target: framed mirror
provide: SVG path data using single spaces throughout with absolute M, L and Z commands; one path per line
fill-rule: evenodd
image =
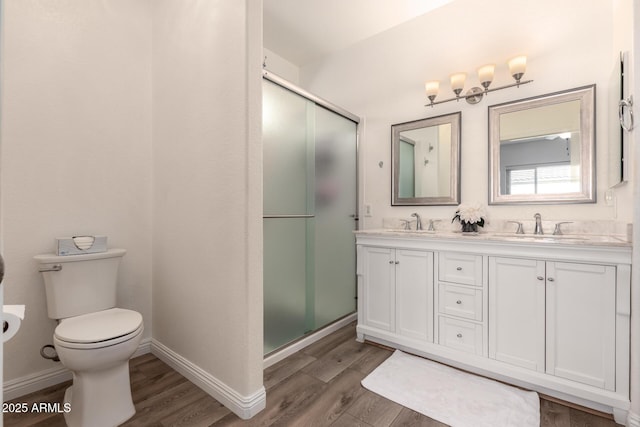
M 458 205 L 460 201 L 460 170 L 461 112 L 392 125 L 391 129 L 392 139 L 392 206 L 420 205 Z
M 595 203 L 596 199 L 595 184 L 595 85 L 583 87 L 489 107 L 489 204 Z

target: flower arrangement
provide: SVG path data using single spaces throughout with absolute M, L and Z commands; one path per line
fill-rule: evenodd
M 485 223 L 486 212 L 484 207 L 479 203 L 464 205 L 466 204 L 460 204 L 452 220 L 453 223 L 456 219 L 462 224 L 462 232 L 477 232 L 477 226 L 483 227 Z

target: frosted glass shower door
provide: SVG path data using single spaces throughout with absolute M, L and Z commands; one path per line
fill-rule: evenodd
M 264 323 L 264 353 L 268 353 L 344 316 L 355 311 L 355 240 L 353 234 L 357 201 L 356 188 L 356 123 L 316 104 L 312 101 L 265 79 L 263 83 L 263 129 Z
M 322 107 L 316 106 L 315 117 L 315 231 L 315 281 L 314 285 L 315 301 L 315 329 L 324 326 L 356 310 L 355 290 L 356 266 L 356 255 L 353 231 L 355 227 L 355 215 L 357 208 L 356 171 L 357 136 L 356 123 Z
M 309 330 L 307 310 L 307 284 L 312 265 L 309 261 L 308 236 L 313 218 L 313 194 L 308 177 L 313 175 L 313 133 L 308 124 L 308 115 L 313 114 L 313 103 L 271 82 L 263 81 L 263 204 L 264 296 L 264 349 L 267 353 L 300 337 Z

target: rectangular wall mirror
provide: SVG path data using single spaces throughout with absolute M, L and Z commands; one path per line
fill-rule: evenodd
M 460 134 L 461 112 L 392 125 L 391 129 L 392 139 L 392 206 L 414 205 L 457 205 L 460 201 Z
M 595 202 L 595 85 L 583 87 L 489 107 L 489 204 L 591 203 Z

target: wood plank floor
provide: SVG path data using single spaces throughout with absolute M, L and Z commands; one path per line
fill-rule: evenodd
M 267 408 L 250 420 L 241 420 L 215 400 L 151 354 L 144 355 L 131 360 L 130 367 L 133 397 L 137 412 L 124 426 L 320 426 L 376 427 L 401 426 L 441 427 L 445 425 L 381 397 L 363 388 L 359 382 L 391 354 L 390 350 L 355 341 L 355 323 L 337 331 L 266 370 L 264 374 L 264 383 L 267 390 Z M 619 427 L 607 416 L 596 415 L 541 398 L 541 427 Z M 5 427 L 22 426 L 65 426 L 62 414 L 29 413 L 25 414 L 4 414 Z M 61 402 L 68 383 L 63 383 L 14 400 L 14 403 Z

